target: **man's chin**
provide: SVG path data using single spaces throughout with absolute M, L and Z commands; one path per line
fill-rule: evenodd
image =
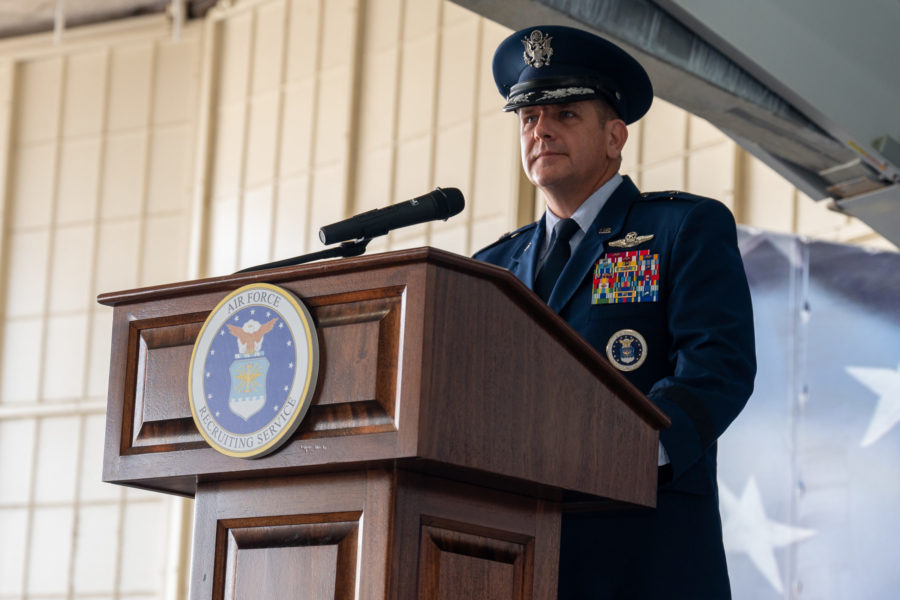
M 529 178 L 534 185 L 540 188 L 552 187 L 559 182 L 565 179 L 566 174 L 550 170 L 533 170 L 529 174 Z

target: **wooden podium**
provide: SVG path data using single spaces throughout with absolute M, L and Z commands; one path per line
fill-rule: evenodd
M 655 502 L 658 431 L 669 420 L 508 271 L 442 251 L 425 248 L 100 295 L 99 302 L 114 307 L 104 469 L 107 482 L 193 497 L 196 501 L 191 591 L 192 599 L 371 598 L 556 598 L 560 512 L 618 502 L 652 506 Z M 195 427 L 188 402 L 188 371 L 193 343 L 207 315 L 225 295 L 242 285 L 264 281 L 292 291 L 309 308 L 318 330 L 321 355 L 317 390 L 310 409 L 294 436 L 276 452 L 259 459 L 231 458 L 210 448 Z

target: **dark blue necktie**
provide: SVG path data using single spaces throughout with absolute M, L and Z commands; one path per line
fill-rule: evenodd
M 552 234 L 551 247 L 546 259 L 534 282 L 534 290 L 546 303 L 559 276 L 570 256 L 570 239 L 579 229 L 577 222 L 572 219 L 562 219 L 556 225 Z

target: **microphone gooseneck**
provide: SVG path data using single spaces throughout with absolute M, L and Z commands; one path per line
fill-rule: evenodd
M 446 220 L 462 211 L 465 203 L 462 193 L 456 188 L 436 188 L 433 192 L 406 201 L 380 209 L 375 209 L 323 227 L 319 230 L 319 237 L 323 244 L 341 244 L 323 250 L 291 258 L 245 268 L 236 273 L 242 273 L 297 265 L 328 258 L 360 256 L 364 252 L 372 238 L 386 234 L 391 230 L 435 220 Z

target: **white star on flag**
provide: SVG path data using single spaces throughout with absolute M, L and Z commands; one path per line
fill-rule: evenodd
M 721 482 L 719 483 L 720 495 L 720 506 L 723 517 L 723 535 L 726 552 L 747 554 L 754 565 L 779 594 L 783 593 L 783 586 L 774 553 L 774 548 L 788 546 L 816 534 L 814 530 L 794 527 L 770 520 L 766 516 L 758 486 L 754 477 L 750 476 L 745 486 L 742 496 L 738 498 Z
M 860 444 L 862 448 L 872 445 L 892 429 L 900 420 L 900 363 L 897 369 L 849 366 L 845 367 L 847 372 L 854 378 L 878 396 L 877 406 L 868 427 Z

